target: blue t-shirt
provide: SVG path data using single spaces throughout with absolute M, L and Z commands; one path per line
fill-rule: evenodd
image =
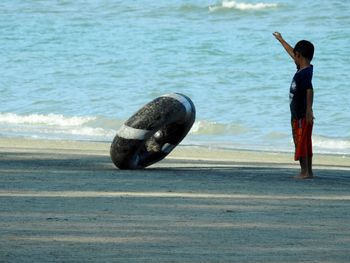
M 290 92 L 289 96 L 290 100 L 290 107 L 292 119 L 299 119 L 304 118 L 306 114 L 307 100 L 307 89 L 313 89 L 312 82 L 313 69 L 313 65 L 310 65 L 309 67 L 299 70 L 295 73 L 290 88 Z

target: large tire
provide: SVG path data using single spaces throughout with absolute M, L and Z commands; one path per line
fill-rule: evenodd
M 180 143 L 190 130 L 195 120 L 195 108 L 193 103 L 187 96 L 178 93 L 174 93 L 159 97 L 148 103 L 127 120 L 124 124 L 118 131 L 111 145 L 110 154 L 113 162 L 119 169 L 142 169 L 163 159 Z

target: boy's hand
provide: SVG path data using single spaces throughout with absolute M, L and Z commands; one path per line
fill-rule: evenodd
M 306 114 L 306 123 L 310 124 L 314 124 L 313 123 L 314 118 L 312 109 L 307 109 Z
M 282 33 L 276 32 L 274 32 L 273 35 L 282 45 L 287 52 L 291 57 L 294 61 L 294 54 L 293 49 L 283 38 L 281 34 Z
M 274 32 L 273 34 L 277 40 L 281 41 L 283 39 L 281 34 L 278 32 Z

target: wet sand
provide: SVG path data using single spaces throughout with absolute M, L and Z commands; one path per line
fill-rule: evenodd
M 166 159 L 144 170 L 133 171 L 119 170 L 113 166 L 108 154 L 109 145 L 104 143 L 62 142 L 0 139 L 0 262 L 350 262 L 350 167 L 349 156 L 315 156 L 315 180 L 296 180 L 291 178 L 298 173 L 298 167 L 290 154 L 238 151 L 211 150 L 189 147 L 179 147 Z

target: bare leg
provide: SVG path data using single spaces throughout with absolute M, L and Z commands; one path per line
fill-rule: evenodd
M 294 178 L 298 179 L 309 179 L 313 178 L 312 169 L 312 157 L 302 157 L 299 159 L 301 170 L 301 171 L 299 175 Z
M 293 178 L 300 179 L 308 179 L 313 178 L 312 163 L 312 156 L 308 156 L 304 157 L 301 157 L 300 156 L 299 161 L 301 169 L 301 173 Z M 297 129 L 298 129 L 293 121 L 292 122 L 292 130 L 293 140 L 296 148 L 295 151 L 297 150 L 297 140 L 298 142 L 297 133 L 298 132 Z
M 309 156 L 308 159 L 308 173 L 311 178 L 313 177 L 312 162 L 312 156 Z

